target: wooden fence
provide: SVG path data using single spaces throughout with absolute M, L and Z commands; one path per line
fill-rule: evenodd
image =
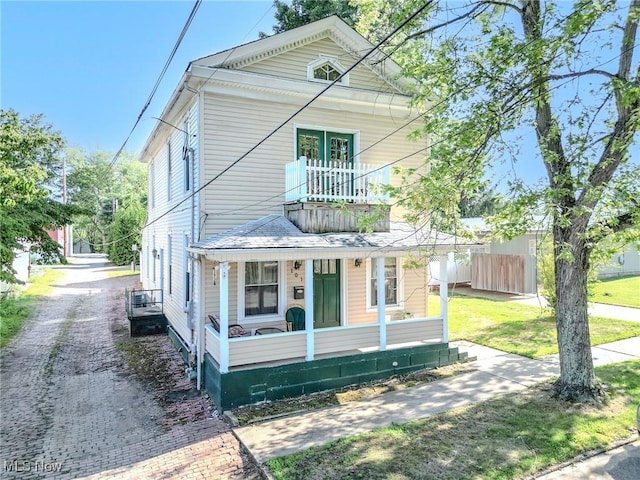
M 529 293 L 525 286 L 526 272 L 524 255 L 509 255 L 479 253 L 472 254 L 471 271 L 471 287 L 475 289 L 511 293 Z

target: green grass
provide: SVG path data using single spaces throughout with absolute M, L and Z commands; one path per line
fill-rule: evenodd
M 136 270 L 137 271 L 130 270 L 132 269 L 129 269 L 125 270 L 114 270 L 106 272 L 105 275 L 108 278 L 114 278 L 124 276 L 136 275 L 140 275 L 140 271 Z
M 592 302 L 631 307 L 640 308 L 640 276 L 632 276 L 612 279 L 600 280 L 593 288 Z
M 449 323 L 449 341 L 467 340 L 501 350 L 532 358 L 557 353 L 557 343 L 555 319 L 549 312 L 540 308 L 504 301 L 462 296 L 454 296 L 448 301 Z M 596 317 L 590 317 L 590 329 L 592 346 L 640 335 L 640 323 Z M 432 308 L 429 314 L 434 315 Z
M 601 406 L 585 406 L 568 403 L 551 397 L 548 384 L 542 384 L 518 394 L 510 394 L 470 407 L 454 410 L 428 418 L 345 438 L 289 456 L 269 460 L 267 465 L 274 477 L 280 480 L 313 479 L 396 479 L 435 478 L 443 480 L 487 479 L 498 480 L 526 478 L 538 471 L 568 460 L 583 452 L 607 447 L 618 441 L 631 438 L 635 427 L 635 411 L 640 392 L 640 360 L 596 368 L 597 376 L 609 386 L 608 402 Z
M 65 274 L 58 270 L 45 268 L 43 275 L 37 275 L 34 273 L 27 283 L 27 287 L 15 296 L 0 300 L 0 350 L 19 332 L 27 318 L 32 314 L 35 302 L 38 298 L 49 294 L 52 289 L 51 285 L 61 278 Z

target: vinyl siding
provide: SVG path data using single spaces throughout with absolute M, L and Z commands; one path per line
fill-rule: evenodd
M 361 266 L 356 268 L 351 261 L 346 261 L 349 287 L 348 296 L 349 300 L 347 313 L 349 325 L 353 325 L 377 323 L 377 310 L 367 311 L 369 303 L 367 299 L 367 274 L 368 262 L 363 262 Z M 429 315 L 426 306 L 428 291 L 425 270 L 403 269 L 399 281 L 403 282 L 404 308 L 392 307 L 386 307 L 386 314 L 393 320 L 397 320 L 402 312 L 410 312 L 414 318 L 423 318 Z
M 433 342 L 440 343 L 442 340 L 443 328 L 443 324 L 442 320 L 435 320 L 427 322 L 417 322 L 409 320 L 408 321 L 392 322 L 387 324 L 387 345 L 410 344 L 417 342 L 425 342 L 429 343 Z
M 315 353 L 318 355 L 341 352 L 349 352 L 361 348 L 370 348 L 379 346 L 379 330 L 377 325 L 369 325 L 356 328 L 346 329 L 336 328 L 316 330 L 314 334 L 315 346 Z
M 307 65 L 317 60 L 320 55 L 334 57 L 346 71 L 359 59 L 344 50 L 330 39 L 324 39 L 286 52 L 255 63 L 240 69 L 244 71 L 303 81 L 307 81 Z M 379 91 L 389 93 L 395 92 L 390 85 L 362 63 L 349 72 L 349 88 Z M 359 52 L 363 55 L 367 52 Z
M 236 97 L 224 97 L 207 94 L 204 101 L 205 138 L 204 143 L 204 182 L 209 181 L 221 175 L 204 189 L 203 207 L 208 216 L 204 227 L 203 236 L 211 235 L 248 222 L 269 214 L 282 213 L 285 188 L 285 164 L 295 159 L 294 145 L 296 125 L 332 131 L 354 131 L 362 153 L 356 158 L 360 162 L 379 165 L 395 162 L 422 149 L 424 144 L 407 141 L 406 136 L 411 130 L 411 126 L 405 127 L 384 141 L 380 140 L 404 124 L 406 120 L 308 107 L 246 157 L 239 159 L 295 111 L 295 107 L 287 104 L 254 100 L 250 101 Z M 419 167 L 423 160 L 423 152 L 401 162 L 409 167 Z M 402 220 L 402 212 L 395 207 L 392 211 L 392 220 Z M 393 177 L 391 182 L 397 186 L 400 179 Z M 222 172 L 237 161 L 228 171 Z
M 187 342 L 191 342 L 191 331 L 189 327 L 187 314 L 184 310 L 184 281 L 183 240 L 185 235 L 191 236 L 191 200 L 187 198 L 193 191 L 192 185 L 189 191 L 185 191 L 185 170 L 182 155 L 185 138 L 184 132 L 174 129 L 168 129 L 169 133 L 149 163 L 154 172 L 153 181 L 154 203 L 148 210 L 148 227 L 143 230 L 143 244 L 141 254 L 145 260 L 147 256 L 147 247 L 164 251 L 164 285 L 160 285 L 160 266 L 156 264 L 156 282 L 153 281 L 152 275 L 146 276 L 146 268 L 142 266 L 142 281 L 144 289 L 155 288 L 163 288 L 164 296 L 164 312 L 169 322 L 181 337 Z M 198 107 L 195 101 L 184 112 L 171 122 L 182 130 L 186 121 L 190 132 L 197 135 L 189 137 L 188 146 L 193 149 L 194 155 L 193 161 L 195 181 L 196 186 L 199 178 L 198 165 Z M 191 281 L 194 285 L 192 307 L 198 312 L 200 275 L 199 269 L 194 267 Z M 172 293 L 168 294 L 167 286 L 169 271 L 169 235 L 171 239 L 171 248 Z M 195 236 L 198 234 L 199 199 L 196 195 L 194 208 Z M 172 160 L 171 179 L 169 184 L 169 171 L 168 144 L 170 144 Z M 185 202 L 174 211 L 163 215 L 181 201 Z M 168 188 L 171 188 L 171 200 L 168 199 Z
M 304 358 L 306 354 L 306 335 L 292 332 L 287 334 L 280 334 L 269 336 L 255 336 L 248 338 L 233 339 L 229 343 L 229 366 L 245 365 L 255 363 L 272 361 L 287 358 Z

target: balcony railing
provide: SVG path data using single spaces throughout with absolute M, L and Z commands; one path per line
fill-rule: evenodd
M 311 160 L 303 156 L 297 160 L 286 165 L 286 191 L 285 198 L 287 202 L 332 202 L 345 201 L 355 203 L 388 203 L 388 195 L 383 192 L 382 185 L 389 185 L 389 166 L 378 166 L 362 164 L 349 164 L 344 162 Z

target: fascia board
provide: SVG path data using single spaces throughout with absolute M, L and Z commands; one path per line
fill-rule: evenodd
M 280 103 L 286 98 L 288 103 L 303 105 L 324 89 L 326 85 L 267 76 L 248 72 L 231 71 L 226 69 L 215 69 L 199 66 L 194 66 L 193 73 L 206 82 L 202 89 L 208 94 L 225 95 L 258 100 L 274 101 Z M 411 112 L 410 104 L 411 96 L 362 90 L 336 85 L 329 89 L 320 97 L 314 101 L 313 105 L 328 108 L 378 115 L 389 116 L 391 112 L 395 112 L 393 116 L 408 117 Z
M 360 247 L 354 248 L 338 248 L 320 249 L 298 248 L 252 249 L 220 249 L 214 250 L 188 247 L 187 251 L 196 254 L 205 256 L 207 260 L 222 262 L 223 261 L 235 262 L 242 261 L 285 260 L 297 259 L 301 260 L 324 259 L 345 259 L 397 257 L 419 250 L 415 247 L 397 248 L 364 248 Z M 435 254 L 445 254 L 455 251 L 466 245 L 429 245 Z

